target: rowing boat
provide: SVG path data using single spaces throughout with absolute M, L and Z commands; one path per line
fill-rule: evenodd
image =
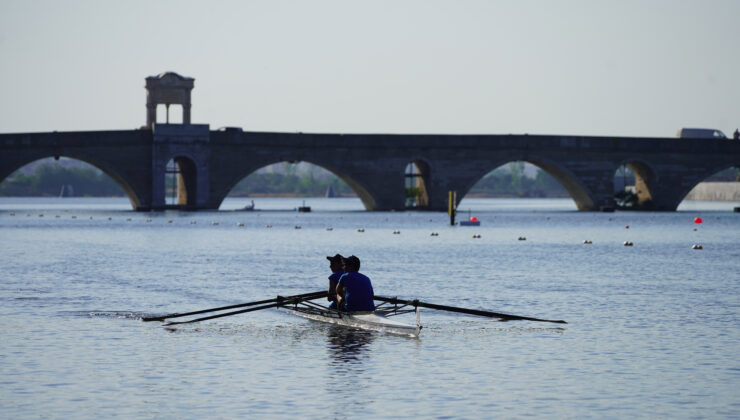
M 377 306 L 375 311 L 361 312 L 347 312 L 329 308 L 308 300 L 292 303 L 289 307 L 294 314 L 311 320 L 356 328 L 412 337 L 418 337 L 422 328 L 418 308 L 410 309 L 405 305 L 391 305 L 384 303 Z M 408 324 L 393 320 L 387 317 L 411 312 L 416 312 L 416 325 Z

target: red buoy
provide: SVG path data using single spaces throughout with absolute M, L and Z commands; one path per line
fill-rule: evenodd
M 470 217 L 469 221 L 472 222 L 478 222 L 478 221 L 477 217 L 473 216 L 471 217 Z
M 698 217 L 697 216 L 694 220 L 695 225 L 696 224 L 700 224 L 703 223 L 703 222 L 702 218 Z

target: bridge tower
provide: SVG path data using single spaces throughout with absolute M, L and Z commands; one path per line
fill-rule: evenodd
M 209 124 L 191 124 L 191 91 L 194 86 L 194 79 L 170 71 L 146 78 L 147 100 L 147 122 L 145 128 L 152 131 L 152 190 L 151 209 L 158 210 L 169 208 L 190 209 L 202 209 L 209 208 L 210 190 L 210 162 L 211 154 Z M 183 109 L 182 124 L 169 124 L 169 107 L 172 103 L 182 105 Z M 171 203 L 166 202 L 167 177 L 176 174 L 176 185 L 172 186 L 177 198 Z M 165 125 L 157 123 L 156 106 L 163 103 L 168 111 Z
M 183 116 L 182 120 L 185 125 L 190 124 L 191 118 L 191 91 L 194 86 L 194 78 L 184 77 L 174 72 L 165 72 L 155 76 L 146 77 L 147 101 L 147 117 L 146 128 L 151 130 L 156 122 L 156 106 L 163 103 L 166 107 L 166 111 L 167 115 L 166 122 L 169 123 L 169 106 L 173 104 L 181 105 L 183 109 Z

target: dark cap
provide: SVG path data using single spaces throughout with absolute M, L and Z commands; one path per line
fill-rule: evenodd
M 360 262 L 359 258 L 353 255 L 344 259 L 344 262 L 345 268 L 359 270 L 360 266 Z
M 334 255 L 336 256 L 327 256 L 326 259 L 330 261 L 332 263 L 337 263 L 341 264 L 343 261 L 344 257 L 339 254 Z

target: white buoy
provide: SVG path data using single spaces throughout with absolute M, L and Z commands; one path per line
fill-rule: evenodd
M 586 244 L 592 244 L 592 241 L 590 240 L 584 240 L 583 243 Z
M 633 246 L 633 242 L 629 241 L 626 241 L 622 244 L 625 246 Z
M 245 224 L 241 222 L 237 222 L 237 227 L 244 227 L 245 225 Z
M 703 246 L 699 244 L 694 244 L 692 247 L 692 249 L 698 250 L 702 250 L 703 248 Z

